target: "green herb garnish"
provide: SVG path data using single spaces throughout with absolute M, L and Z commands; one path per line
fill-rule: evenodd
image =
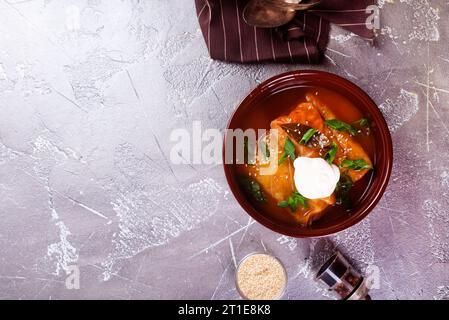
M 362 127 L 367 127 L 369 126 L 369 122 L 368 119 L 364 118 L 362 118 L 359 120 L 352 123 L 354 124 L 358 125 L 357 124 Z
M 358 159 L 354 160 L 345 159 L 341 162 L 340 167 L 348 169 L 357 170 L 359 170 L 372 169 L 372 167 L 370 165 L 366 163 L 366 161 L 362 159 Z
M 309 141 L 317 131 L 316 129 L 311 128 L 309 129 L 308 129 L 306 133 L 305 133 L 300 141 L 300 144 L 306 145 Z
M 288 156 L 293 162 L 295 159 L 295 146 L 293 142 L 287 137 L 285 142 L 284 149 L 283 153 L 278 163 L 279 165 L 283 163 L 287 158 Z
M 337 184 L 335 192 L 336 194 L 336 203 L 340 205 L 344 205 L 348 206 L 350 205 L 348 196 L 351 189 L 352 189 L 353 185 L 352 179 L 346 174 L 342 174 L 338 183 Z
M 250 150 L 249 139 L 246 135 L 244 138 L 244 162 L 245 164 L 254 165 L 255 163 L 254 155 L 254 151 L 252 151 Z
M 338 149 L 338 145 L 334 142 L 333 141 L 331 148 L 326 154 L 325 156 L 325 160 L 330 164 L 332 164 L 335 159 Z
M 335 119 L 331 119 L 325 121 L 326 124 L 333 129 L 340 131 L 345 131 L 350 133 L 350 134 L 354 136 L 357 135 L 357 131 L 355 128 L 348 124 L 342 121 Z
M 241 177 L 241 183 L 247 192 L 251 194 L 255 199 L 256 201 L 261 202 L 266 202 L 267 200 L 263 192 L 259 183 L 247 177 L 243 177 L 242 179 Z
M 260 147 L 260 149 L 263 155 L 265 160 L 268 160 L 270 157 L 270 152 L 269 147 L 267 143 L 263 141 L 261 141 L 259 145 Z
M 296 212 L 296 211 L 299 205 L 300 206 L 304 208 L 308 207 L 307 200 L 308 199 L 303 196 L 297 191 L 296 191 L 287 199 L 289 200 L 282 201 L 278 203 L 278 207 L 285 208 L 289 207 L 292 212 Z

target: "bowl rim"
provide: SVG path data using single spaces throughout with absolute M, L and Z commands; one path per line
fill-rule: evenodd
M 239 204 L 253 219 L 272 231 L 285 235 L 298 238 L 315 238 L 328 236 L 342 231 L 357 224 L 365 218 L 375 207 L 383 196 L 389 181 L 391 175 L 393 164 L 393 145 L 391 135 L 386 122 L 382 114 L 377 105 L 367 93 L 351 81 L 329 72 L 316 70 L 294 70 L 273 76 L 261 83 L 248 94 L 238 105 L 233 112 L 227 124 L 225 132 L 222 152 L 223 162 L 223 168 L 227 182 L 232 193 Z M 315 81 L 316 86 L 326 81 L 341 87 L 349 92 L 364 104 L 364 111 L 372 117 L 378 128 L 381 141 L 376 142 L 376 156 L 380 151 L 383 155 L 383 164 L 381 170 L 377 169 L 380 173 L 379 181 L 374 189 L 370 193 L 369 202 L 365 201 L 361 202 L 360 208 L 351 214 L 349 218 L 339 223 L 318 229 L 306 228 L 302 227 L 297 229 L 289 228 L 284 225 L 279 224 L 267 217 L 253 206 L 244 194 L 240 190 L 233 171 L 234 164 L 226 164 L 225 159 L 225 148 L 228 138 L 227 130 L 232 129 L 232 125 L 238 115 L 239 109 L 249 104 L 268 90 L 272 90 L 277 85 L 291 81 L 297 81 L 296 88 L 301 77 L 306 77 L 310 84 Z M 295 87 L 293 82 L 291 87 Z

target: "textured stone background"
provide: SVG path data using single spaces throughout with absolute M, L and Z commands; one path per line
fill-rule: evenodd
M 230 194 L 220 166 L 174 166 L 167 161 L 171 146 L 169 135 L 173 128 L 191 128 L 192 121 L 201 120 L 204 126 L 223 129 L 231 112 L 242 98 L 261 81 L 282 71 L 311 67 L 302 65 L 234 65 L 209 60 L 198 26 L 192 0 L 106 1 L 0 0 L 0 298 L 82 299 L 183 298 L 213 299 L 238 298 L 233 281 L 235 262 L 253 250 L 267 250 L 280 257 L 287 267 L 289 278 L 287 299 L 327 299 L 327 293 L 312 280 L 314 267 L 337 246 L 363 270 L 373 264 L 380 270 L 380 288 L 372 291 L 373 298 L 449 299 L 449 139 L 449 86 L 448 1 L 406 0 L 382 1 L 382 31 L 376 48 L 340 29 L 334 28 L 325 63 L 314 68 L 331 71 L 357 83 L 370 94 L 384 112 L 394 137 L 395 163 L 390 185 L 382 201 L 368 219 L 344 232 L 326 239 L 298 240 L 273 233 L 249 219 Z M 74 265 L 81 269 L 80 290 L 68 290 L 65 285 L 66 271 Z

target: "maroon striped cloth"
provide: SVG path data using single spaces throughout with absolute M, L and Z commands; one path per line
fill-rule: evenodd
M 319 63 L 323 57 L 328 42 L 330 27 L 330 23 L 340 26 L 362 37 L 370 39 L 374 38 L 373 31 L 366 27 L 366 20 L 371 13 L 366 13 L 366 8 L 374 4 L 376 0 L 323 0 L 321 4 L 306 12 L 298 12 L 293 20 L 287 25 L 274 29 L 266 29 L 250 26 L 243 21 L 242 12 L 248 0 L 195 0 L 196 7 L 199 23 L 209 51 L 210 56 L 214 59 L 241 63 L 264 62 Z

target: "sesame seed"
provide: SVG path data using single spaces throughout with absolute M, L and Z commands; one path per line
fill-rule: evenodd
M 243 296 L 251 300 L 271 300 L 280 298 L 284 290 L 286 283 L 286 278 L 285 269 L 277 259 L 267 254 L 253 254 L 244 259 L 237 270 L 237 285 L 242 295 Z

